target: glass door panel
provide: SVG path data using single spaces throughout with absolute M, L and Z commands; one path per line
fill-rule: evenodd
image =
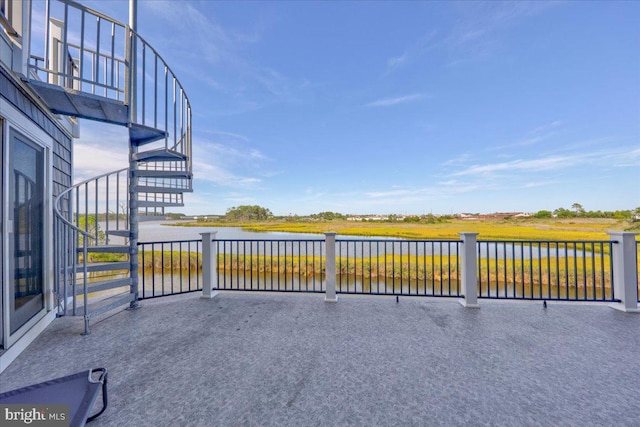
M 9 215 L 13 225 L 10 229 L 9 249 L 10 255 L 9 265 L 10 285 L 9 294 L 10 302 L 10 329 L 12 334 L 44 308 L 43 263 L 44 259 L 43 246 L 43 220 L 44 184 L 43 180 L 44 164 L 43 150 L 19 134 L 14 132 L 11 139 L 9 201 Z

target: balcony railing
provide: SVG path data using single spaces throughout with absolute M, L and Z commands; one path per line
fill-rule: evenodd
M 613 301 L 613 273 L 611 252 L 613 243 L 609 241 L 478 241 L 478 298 L 541 300 L 596 301 Z
M 353 240 L 336 241 L 337 287 L 337 292 L 344 294 L 364 294 L 410 296 L 457 297 L 461 296 L 460 281 L 460 241 L 440 240 L 436 241 L 414 240 Z
M 139 243 L 139 268 L 140 299 L 145 299 L 168 295 L 172 295 L 202 290 L 202 240 L 183 240 L 181 241 L 172 241 Z
M 483 299 L 562 301 L 620 302 L 623 291 L 616 291 L 616 280 L 623 281 L 616 262 L 622 244 L 613 238 L 607 241 L 471 241 L 473 251 L 464 252 L 465 240 L 342 239 L 264 240 L 213 240 L 210 244 L 212 272 L 210 279 L 202 276 L 204 261 L 202 240 L 144 243 L 140 246 L 142 297 L 147 298 L 206 289 L 208 279 L 213 290 L 320 293 L 329 293 L 333 285 L 337 294 L 357 294 L 469 298 L 464 289 Z M 634 243 L 631 269 L 640 270 L 637 253 L 640 249 L 640 242 Z M 465 261 L 473 266 L 472 276 L 462 274 Z M 640 301 L 640 285 L 635 278 L 635 298 Z M 464 280 L 472 280 L 470 287 L 465 287 Z
M 257 291 L 292 292 L 324 292 L 323 284 L 325 264 L 325 241 L 316 240 L 215 240 L 215 251 L 217 255 L 217 289 L 222 290 Z
M 182 85 L 168 64 L 150 44 L 126 24 L 71 0 L 60 0 L 53 2 L 34 2 L 32 27 L 44 29 L 45 36 L 42 40 L 33 38 L 30 47 L 31 61 L 29 65 L 31 79 L 71 89 L 77 92 L 107 99 L 129 107 L 130 122 L 162 132 L 164 137 L 148 146 L 157 149 L 170 150 L 185 156 L 187 161 L 166 162 L 143 165 L 141 169 L 180 171 L 190 174 L 192 170 L 192 116 L 190 102 Z

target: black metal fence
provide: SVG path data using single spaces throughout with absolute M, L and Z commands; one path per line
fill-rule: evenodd
M 202 240 L 184 240 L 182 241 L 174 241 L 139 243 L 139 295 L 140 299 L 146 299 L 161 296 L 178 294 L 202 290 L 202 259 L 201 254 Z
M 612 241 L 479 241 L 477 258 L 478 276 L 478 298 L 577 301 L 614 301 L 611 250 Z
M 217 257 L 217 265 L 216 274 L 218 290 L 254 291 L 296 292 L 325 292 L 323 285 L 325 266 L 325 240 L 218 240 L 214 241 Z
M 586 301 L 615 301 L 612 250 L 613 241 L 478 241 L 476 257 L 478 298 L 491 299 Z M 337 293 L 383 295 L 443 297 L 462 297 L 461 282 L 462 240 L 340 239 L 335 242 L 335 256 Z M 326 291 L 326 241 L 317 239 L 302 240 L 213 240 L 215 290 L 322 293 Z M 139 243 L 141 299 L 202 290 L 202 240 L 185 241 Z M 640 248 L 639 241 L 636 245 L 636 265 Z M 640 302 L 640 283 L 637 296 Z
M 344 294 L 362 294 L 407 296 L 460 297 L 460 241 L 443 240 L 439 241 L 411 240 L 368 240 L 336 240 L 336 278 L 337 292 Z

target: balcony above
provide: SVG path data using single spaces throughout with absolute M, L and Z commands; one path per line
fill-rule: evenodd
M 210 301 L 193 294 L 143 301 L 141 309 L 97 318 L 90 336 L 79 336 L 83 326 L 73 318 L 58 318 L 0 376 L 0 392 L 99 366 L 109 369 L 109 408 L 92 425 L 475 425 L 636 425 L 638 420 L 638 386 L 640 382 L 640 316 L 632 316 L 597 305 L 552 303 L 545 311 L 540 303 L 484 302 L 481 310 L 466 310 L 455 301 L 403 298 L 341 296 L 339 304 L 325 304 L 321 296 L 223 292 Z
M 182 85 L 168 64 L 148 42 L 128 25 L 72 0 L 53 0 L 46 2 L 34 2 L 30 28 L 43 29 L 45 37 L 30 37 L 28 71 L 24 79 L 51 110 L 57 114 L 109 123 L 129 127 L 130 145 L 150 151 L 175 153 L 177 157 L 146 158 L 138 161 L 147 163 L 175 161 L 184 163 L 182 170 L 192 175 L 192 114 L 190 102 Z
M 32 88 L 50 109 L 53 113 L 75 117 L 82 118 L 120 125 L 127 125 L 129 121 L 129 109 L 123 102 L 103 97 L 75 91 L 75 90 L 36 81 L 31 81 L 30 84 Z

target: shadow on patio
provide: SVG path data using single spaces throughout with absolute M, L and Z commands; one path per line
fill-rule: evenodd
M 325 304 L 320 295 L 302 295 L 222 293 L 214 300 L 203 300 L 194 294 L 143 301 L 141 310 L 120 312 L 92 323 L 92 335 L 83 337 L 81 318 L 58 318 L 0 376 L 0 392 L 102 365 L 109 370 L 109 408 L 92 425 L 208 426 L 213 425 L 561 425 L 637 425 L 640 421 L 640 317 L 596 305 L 554 303 L 545 310 L 540 303 L 482 301 L 482 310 L 464 309 L 456 301 L 413 298 L 361 297 L 341 297 L 337 304 Z

